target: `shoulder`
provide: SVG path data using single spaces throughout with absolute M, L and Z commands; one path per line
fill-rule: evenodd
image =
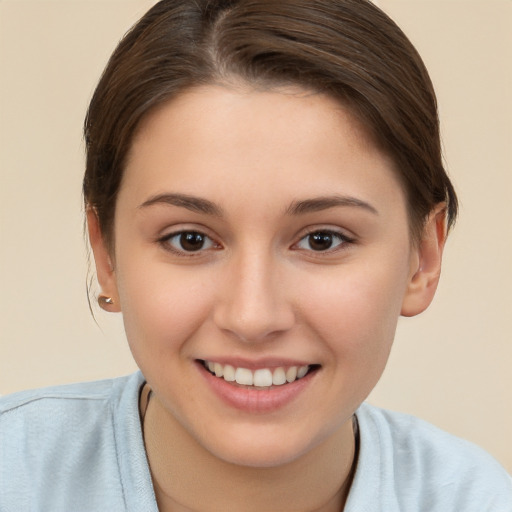
M 512 512 L 512 482 L 509 476 L 496 460 L 476 445 L 447 433 L 424 421 L 409 415 L 389 411 L 363 404 L 357 412 L 361 434 L 361 450 L 360 454 L 361 470 L 369 472 L 378 482 L 387 499 L 397 504 L 396 510 L 454 511 L 487 511 Z
M 484 467 L 488 470 L 504 471 L 497 461 L 481 448 L 470 442 L 452 435 L 433 425 L 419 418 L 406 414 L 386 410 L 364 404 L 358 412 L 358 419 L 365 425 L 367 432 L 371 430 L 376 434 L 384 449 L 389 448 L 387 455 L 392 456 L 394 461 L 399 464 L 414 467 L 419 464 L 426 469 L 430 466 L 439 471 L 462 471 L 463 474 Z
M 0 427 L 2 432 L 12 424 L 22 421 L 24 423 L 29 418 L 34 419 L 40 417 L 36 426 L 43 429 L 46 424 L 54 425 L 64 418 L 59 414 L 68 414 L 66 423 L 78 421 L 78 416 L 82 415 L 92 419 L 99 414 L 103 415 L 108 408 L 116 405 L 129 385 L 133 382 L 137 375 L 135 375 L 99 381 L 72 384 L 18 392 L 0 398 Z
M 19 392 L 0 398 L 0 437 L 2 447 L 14 445 L 37 443 L 55 438 L 61 443 L 67 438 L 77 443 L 84 440 L 77 434 L 108 429 L 112 423 L 115 410 L 123 406 L 123 400 L 132 402 L 144 378 L 139 372 L 130 376 L 100 381 L 74 384 Z
M 4 484 L 0 490 L 0 510 L 29 510 L 32 503 L 37 503 L 41 510 L 47 505 L 47 510 L 73 510 L 81 498 L 93 503 L 105 503 L 117 510 L 123 503 L 126 495 L 123 484 L 123 469 L 120 459 L 120 452 L 128 450 L 133 453 L 134 447 L 143 452 L 135 441 L 139 436 L 140 424 L 138 418 L 138 393 L 144 378 L 139 372 L 130 376 L 96 382 L 67 385 L 15 393 L 0 399 L 0 479 Z
M 109 379 L 107 380 L 73 384 L 16 392 L 0 398 L 0 415 L 8 414 L 21 408 L 24 411 L 36 409 L 47 401 L 63 400 L 69 403 L 76 400 L 102 400 L 109 397 L 116 379 Z

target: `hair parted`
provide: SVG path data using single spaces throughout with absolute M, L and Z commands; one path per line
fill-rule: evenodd
M 448 225 L 452 225 L 457 213 L 457 196 L 443 166 L 436 98 L 428 73 L 417 51 L 396 24 L 369 0 L 162 0 L 150 9 L 120 42 L 110 59 L 91 100 L 84 127 L 87 157 L 83 188 L 86 207 L 95 209 L 105 241 L 112 242 L 116 199 L 123 175 L 123 170 L 136 128 L 148 112 L 190 88 L 204 85 L 240 82 L 267 89 L 281 86 L 292 85 L 330 95 L 351 110 L 373 141 L 392 158 L 407 198 L 412 236 L 417 239 L 427 216 L 438 203 L 447 203 Z

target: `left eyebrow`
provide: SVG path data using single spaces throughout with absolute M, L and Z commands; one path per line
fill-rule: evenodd
M 370 204 L 364 201 L 354 197 L 334 195 L 335 196 L 325 196 L 292 202 L 290 206 L 287 208 L 286 213 L 292 215 L 297 215 L 321 211 L 324 210 L 335 207 L 352 207 L 361 208 L 370 212 L 375 215 L 379 215 L 377 209 Z

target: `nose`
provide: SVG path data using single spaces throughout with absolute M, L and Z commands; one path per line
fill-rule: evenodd
M 282 266 L 271 257 L 259 254 L 255 251 L 246 251 L 243 255 L 233 258 L 226 267 L 221 277 L 223 282 L 219 287 L 219 294 L 214 313 L 214 320 L 218 328 L 235 336 L 240 340 L 246 342 L 259 342 L 271 339 L 277 335 L 291 329 L 295 321 L 295 315 L 291 301 L 287 300 L 286 289 L 284 285 Z

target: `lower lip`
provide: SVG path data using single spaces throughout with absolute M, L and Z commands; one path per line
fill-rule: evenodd
M 209 386 L 218 397 L 230 406 L 243 411 L 254 413 L 267 413 L 275 411 L 284 407 L 290 403 L 309 386 L 317 372 L 317 371 L 309 373 L 304 377 L 293 382 L 260 390 L 237 386 L 226 381 L 223 378 L 217 377 L 206 370 L 202 363 L 198 362 L 199 369 Z

